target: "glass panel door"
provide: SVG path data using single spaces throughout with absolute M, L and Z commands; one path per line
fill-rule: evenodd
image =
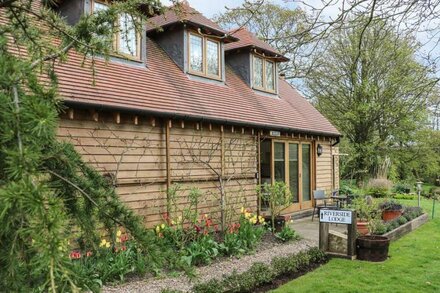
M 285 143 L 281 142 L 274 142 L 274 177 L 275 181 L 281 181 L 285 182 L 286 178 L 285 159 Z
M 311 199 L 311 149 L 310 144 L 302 144 L 302 201 L 310 201 Z
M 298 144 L 294 143 L 289 143 L 289 188 L 292 194 L 294 204 L 299 202 L 299 173 L 298 166 L 299 168 L 298 161 Z

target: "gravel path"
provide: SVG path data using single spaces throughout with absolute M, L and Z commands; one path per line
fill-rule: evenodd
M 252 255 L 248 255 L 244 256 L 239 259 L 235 258 L 224 259 L 207 266 L 196 268 L 198 278 L 192 281 L 185 276 L 175 277 L 167 277 L 160 279 L 155 278 L 138 281 L 130 281 L 124 284 L 112 287 L 108 286 L 103 288 L 103 292 L 138 292 L 159 293 L 165 289 L 171 289 L 190 292 L 192 287 L 195 283 L 208 281 L 214 278 L 221 279 L 224 274 L 229 275 L 235 270 L 239 272 L 247 271 L 253 263 L 258 262 L 269 264 L 274 257 L 291 255 L 308 249 L 317 246 L 317 242 L 305 239 L 294 242 L 285 244 L 277 243 L 264 243 L 256 253 Z

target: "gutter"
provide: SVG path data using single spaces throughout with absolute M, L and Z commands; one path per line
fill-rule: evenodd
M 336 142 L 331 145 L 333 147 L 339 144 L 340 142 L 340 137 L 342 137 L 342 135 L 336 137 Z
M 118 111 L 122 111 L 138 115 L 145 115 L 158 116 L 170 119 L 179 119 L 200 122 L 209 122 L 230 125 L 245 127 L 251 127 L 269 130 L 275 130 L 305 134 L 310 134 L 322 136 L 327 136 L 336 138 L 337 140 L 333 145 L 340 143 L 340 134 L 331 133 L 315 131 L 306 131 L 302 129 L 293 128 L 276 126 L 276 125 L 263 124 L 248 122 L 244 122 L 233 120 L 205 117 L 207 116 L 197 115 L 183 114 L 175 112 L 169 112 L 150 110 L 136 110 L 132 108 L 125 107 L 90 103 L 85 102 L 64 100 L 64 104 L 68 106 L 74 106 L 83 109 L 88 109 L 93 106 L 99 110 Z

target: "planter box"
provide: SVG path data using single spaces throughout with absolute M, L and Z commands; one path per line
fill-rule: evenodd
M 427 214 L 422 214 L 422 215 L 416 218 L 405 224 L 400 226 L 393 230 L 382 235 L 389 238 L 394 241 L 398 239 L 412 231 L 416 229 L 425 223 L 429 220 L 429 218 Z

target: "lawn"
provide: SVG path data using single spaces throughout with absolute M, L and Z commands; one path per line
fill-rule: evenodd
M 327 264 L 310 273 L 292 281 L 273 291 L 278 293 L 285 292 L 440 292 L 440 205 L 437 202 L 435 219 L 390 245 L 390 258 L 382 263 L 372 263 L 361 261 L 353 261 L 338 259 L 333 259 Z M 422 206 L 431 216 L 432 200 L 422 200 Z M 401 200 L 405 205 L 416 205 L 418 201 Z

